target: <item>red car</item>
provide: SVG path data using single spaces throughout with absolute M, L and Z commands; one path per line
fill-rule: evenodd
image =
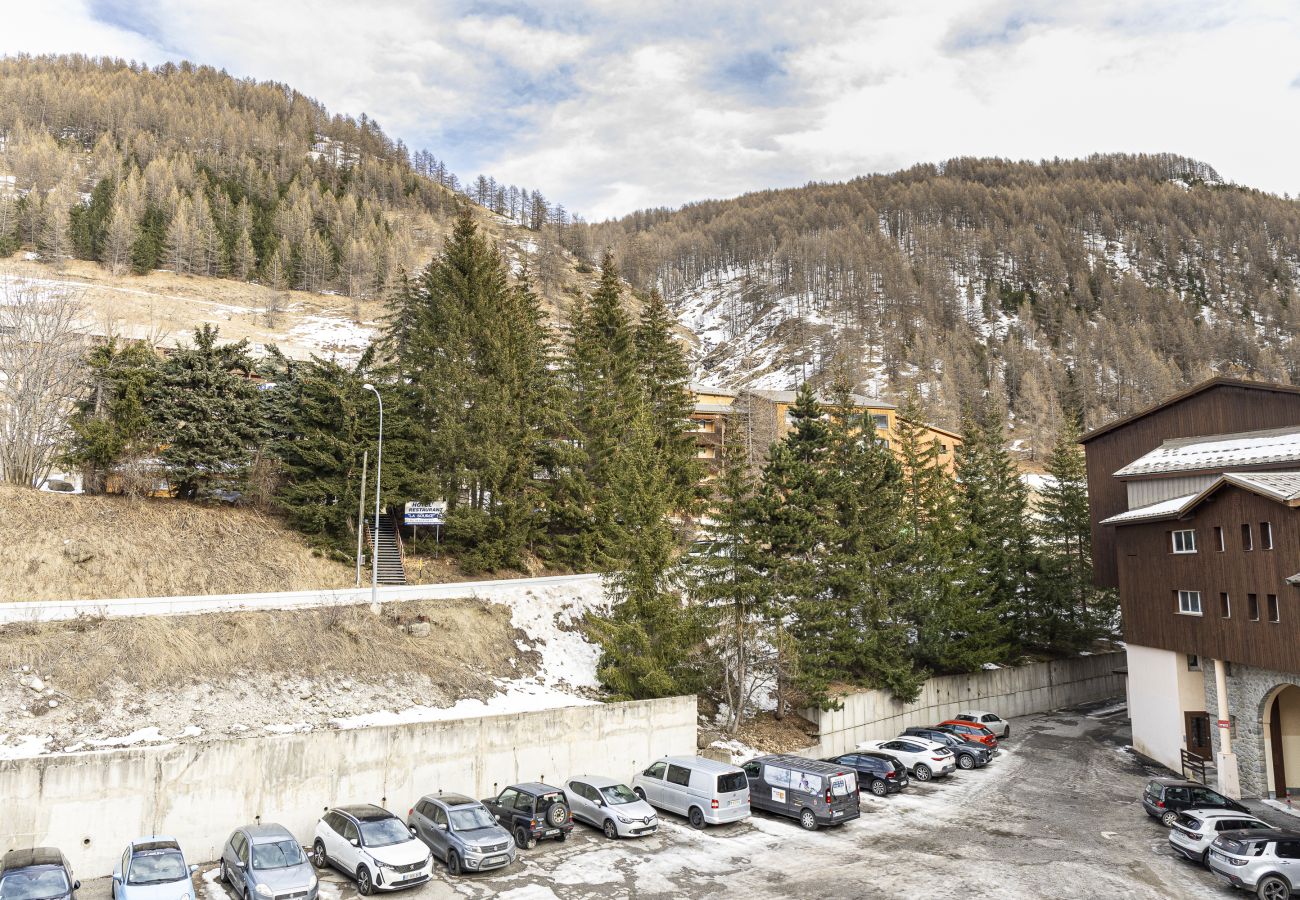
M 998 741 L 996 737 L 988 728 L 981 724 L 958 720 L 948 720 L 938 724 L 935 729 L 945 731 L 967 740 L 978 741 L 993 750 L 998 749 Z

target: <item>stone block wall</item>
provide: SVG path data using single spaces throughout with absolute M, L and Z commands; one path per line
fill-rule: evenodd
M 1300 674 L 1273 671 L 1233 663 L 1227 676 L 1228 706 L 1232 722 L 1233 749 L 1237 756 L 1242 795 L 1248 797 L 1269 797 L 1265 743 L 1269 738 L 1264 729 L 1265 702 L 1271 700 L 1274 689 L 1282 685 L 1300 685 Z M 1202 659 L 1205 675 L 1206 708 L 1211 716 L 1211 739 L 1215 756 L 1220 752 L 1220 734 L 1216 726 L 1218 703 L 1215 667 L 1220 662 Z

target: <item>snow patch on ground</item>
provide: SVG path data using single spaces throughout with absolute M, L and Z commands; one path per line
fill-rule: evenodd
M 378 334 L 376 328 L 370 325 L 359 324 L 341 316 L 321 315 L 309 315 L 288 330 L 287 337 L 299 344 L 317 348 L 322 355 L 355 361 Z

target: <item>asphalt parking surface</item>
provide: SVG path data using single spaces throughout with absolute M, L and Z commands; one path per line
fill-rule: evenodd
M 1248 896 L 1221 885 L 1207 870 L 1181 859 L 1167 844 L 1167 830 L 1145 814 L 1136 798 L 1152 773 L 1124 749 L 1130 737 L 1125 718 L 1098 705 L 1092 713 L 1085 709 L 1012 720 L 1012 736 L 990 766 L 926 784 L 914 782 L 904 793 L 882 799 L 863 794 L 861 818 L 834 829 L 804 832 L 795 821 L 756 812 L 747 822 L 695 832 L 681 819 L 667 814 L 657 835 L 614 841 L 580 823 L 566 843 L 543 842 L 506 870 L 451 879 L 439 865 L 431 882 L 403 893 L 403 900 L 498 897 L 519 900 L 559 898 L 725 898 L 734 897 L 835 898 L 1219 898 Z M 339 872 L 322 873 L 321 900 L 355 900 L 356 890 Z M 206 865 L 200 875 L 197 900 L 232 900 Z M 88 897 L 107 896 L 107 882 L 89 886 Z M 1291 818 L 1270 809 L 1262 817 L 1272 820 Z

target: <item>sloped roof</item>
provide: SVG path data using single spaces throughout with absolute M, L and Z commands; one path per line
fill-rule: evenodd
M 1270 465 L 1300 462 L 1300 424 L 1291 426 L 1259 431 L 1175 439 L 1170 440 L 1115 472 L 1115 477 L 1164 474 L 1248 466 Z
M 701 383 L 690 383 L 688 389 L 694 394 L 704 394 L 720 396 L 728 396 L 735 397 L 739 395 L 736 389 L 718 385 L 712 385 Z
M 744 392 L 771 402 L 793 404 L 797 398 L 797 391 L 791 390 L 778 391 L 774 390 L 747 390 Z M 855 393 L 850 395 L 851 400 L 856 406 L 878 409 L 896 409 L 897 405 Z M 819 404 L 824 406 L 833 403 L 834 398 L 817 392 L 816 399 Z
M 1276 472 L 1230 473 L 1221 476 L 1203 490 L 1197 493 L 1173 498 L 1130 510 L 1102 520 L 1102 525 L 1123 525 L 1156 520 L 1181 518 L 1221 487 L 1228 485 L 1237 486 L 1291 507 L 1300 507 L 1300 471 L 1282 471 Z
M 1166 407 L 1174 405 L 1216 387 L 1227 386 L 1255 390 L 1294 394 L 1300 393 L 1300 387 L 1273 383 L 1227 377 L 1215 377 L 1193 386 L 1162 401 L 1103 425 L 1081 436 L 1080 443 L 1086 443 L 1109 432 L 1154 413 Z

